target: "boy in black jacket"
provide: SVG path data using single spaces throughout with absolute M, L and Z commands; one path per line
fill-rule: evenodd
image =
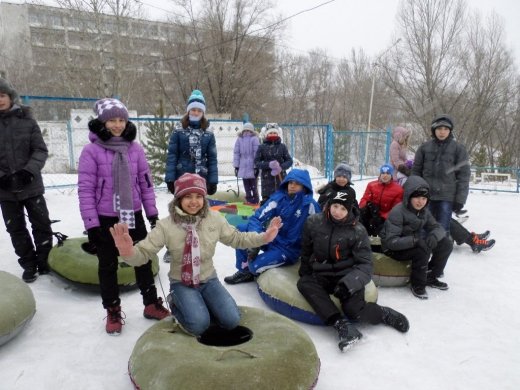
M 353 206 L 355 200 L 345 191 L 339 191 L 331 194 L 328 204 L 323 213 L 311 215 L 305 223 L 302 236 L 301 263 L 299 271 L 300 278 L 297 283 L 298 289 L 325 324 L 334 327 L 338 333 L 340 350 L 348 348 L 363 336 L 349 320 L 378 324 L 383 323 L 393 327 L 400 332 L 407 332 L 409 328 L 408 320 L 404 315 L 388 307 L 365 301 L 364 293 L 366 284 L 371 280 L 373 268 L 371 250 L 368 235 L 363 225 L 358 222 L 359 210 Z M 330 294 L 334 294 L 340 301 L 343 313 L 349 318 L 344 317 L 330 298 Z
M 37 273 L 44 274 L 49 272 L 47 261 L 48 254 L 52 247 L 52 232 L 49 214 L 44 197 L 44 187 L 41 173 L 48 155 L 47 147 L 43 139 L 41 131 L 29 108 L 18 105 L 18 95 L 14 88 L 4 79 L 0 79 L 0 204 L 7 231 L 10 235 L 15 252 L 19 257 L 18 261 L 24 270 L 22 277 L 25 282 L 29 283 L 34 281 L 37 277 Z M 25 211 L 31 224 L 33 237 L 29 234 L 25 219 Z

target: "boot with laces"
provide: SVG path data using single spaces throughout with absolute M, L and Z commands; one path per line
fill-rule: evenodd
M 108 308 L 107 307 L 106 328 L 106 332 L 111 335 L 118 335 L 121 333 L 124 322 L 124 314 L 121 310 L 121 306 L 113 306 Z
M 478 234 L 474 232 L 470 233 L 473 235 L 471 236 L 476 235 L 479 239 L 486 240 L 488 239 L 490 235 L 490 231 L 488 230 L 485 231 L 485 232 Z
M 495 240 L 494 239 L 490 240 L 480 238 L 480 235 L 473 233 L 472 234 L 470 246 L 475 253 L 479 253 L 482 251 L 486 251 L 490 249 L 494 246 L 495 242 Z M 487 232 L 483 233 L 484 234 Z
M 170 311 L 163 306 L 163 299 L 159 297 L 155 303 L 152 303 L 145 306 L 143 313 L 144 317 L 148 319 L 152 319 L 161 320 L 169 316 L 170 316 Z
M 253 274 L 247 270 L 239 270 L 234 274 L 230 276 L 225 277 L 224 280 L 227 284 L 238 284 L 242 283 L 253 282 L 255 279 Z

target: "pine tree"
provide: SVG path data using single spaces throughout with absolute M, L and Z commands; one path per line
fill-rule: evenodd
M 150 167 L 154 183 L 156 186 L 161 184 L 164 180 L 168 146 L 171 133 L 174 131 L 175 123 L 171 121 L 164 120 L 164 112 L 163 103 L 161 99 L 156 115 L 157 120 L 152 120 L 147 123 L 148 130 L 147 133 L 147 140 L 144 147 L 147 157 L 148 163 Z
M 480 174 L 484 171 L 483 167 L 486 167 L 488 161 L 487 156 L 486 150 L 485 150 L 484 146 L 479 146 L 481 147 L 477 151 L 473 153 L 472 164 L 473 165 L 477 167 L 476 174 L 477 177 L 480 177 Z

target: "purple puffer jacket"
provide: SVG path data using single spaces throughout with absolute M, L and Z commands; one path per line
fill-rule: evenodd
M 114 157 L 114 152 L 106 149 L 93 142 L 99 138 L 91 131 L 89 135 L 90 144 L 85 145 L 79 158 L 78 173 L 78 192 L 80 207 L 80 211 L 86 230 L 100 225 L 98 215 L 109 216 L 118 216 L 118 212 L 114 211 L 113 192 L 112 161 Z M 128 153 L 131 177 L 134 211 L 139 211 L 143 205 L 147 217 L 158 216 L 152 179 L 143 148 L 137 142 L 130 142 Z
M 256 134 L 248 130 L 243 130 L 239 135 L 235 143 L 233 165 L 235 168 L 239 168 L 238 176 L 245 179 L 254 178 L 254 160 L 256 152 L 259 146 L 259 139 Z

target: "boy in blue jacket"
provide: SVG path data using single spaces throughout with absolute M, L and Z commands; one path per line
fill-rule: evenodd
M 254 281 L 254 277 L 270 268 L 293 264 L 298 261 L 301 247 L 301 235 L 304 224 L 309 215 L 321 212 L 319 204 L 314 200 L 311 180 L 308 171 L 299 169 L 292 169 L 282 182 L 279 189 L 269 197 L 267 201 L 249 219 L 247 225 L 241 225 L 237 228 L 242 231 L 250 231 L 263 232 L 271 219 L 277 216 L 281 217 L 283 225 L 274 241 L 254 250 L 236 250 L 236 267 L 238 271 L 233 275 L 224 278 L 225 283 L 234 284 Z

